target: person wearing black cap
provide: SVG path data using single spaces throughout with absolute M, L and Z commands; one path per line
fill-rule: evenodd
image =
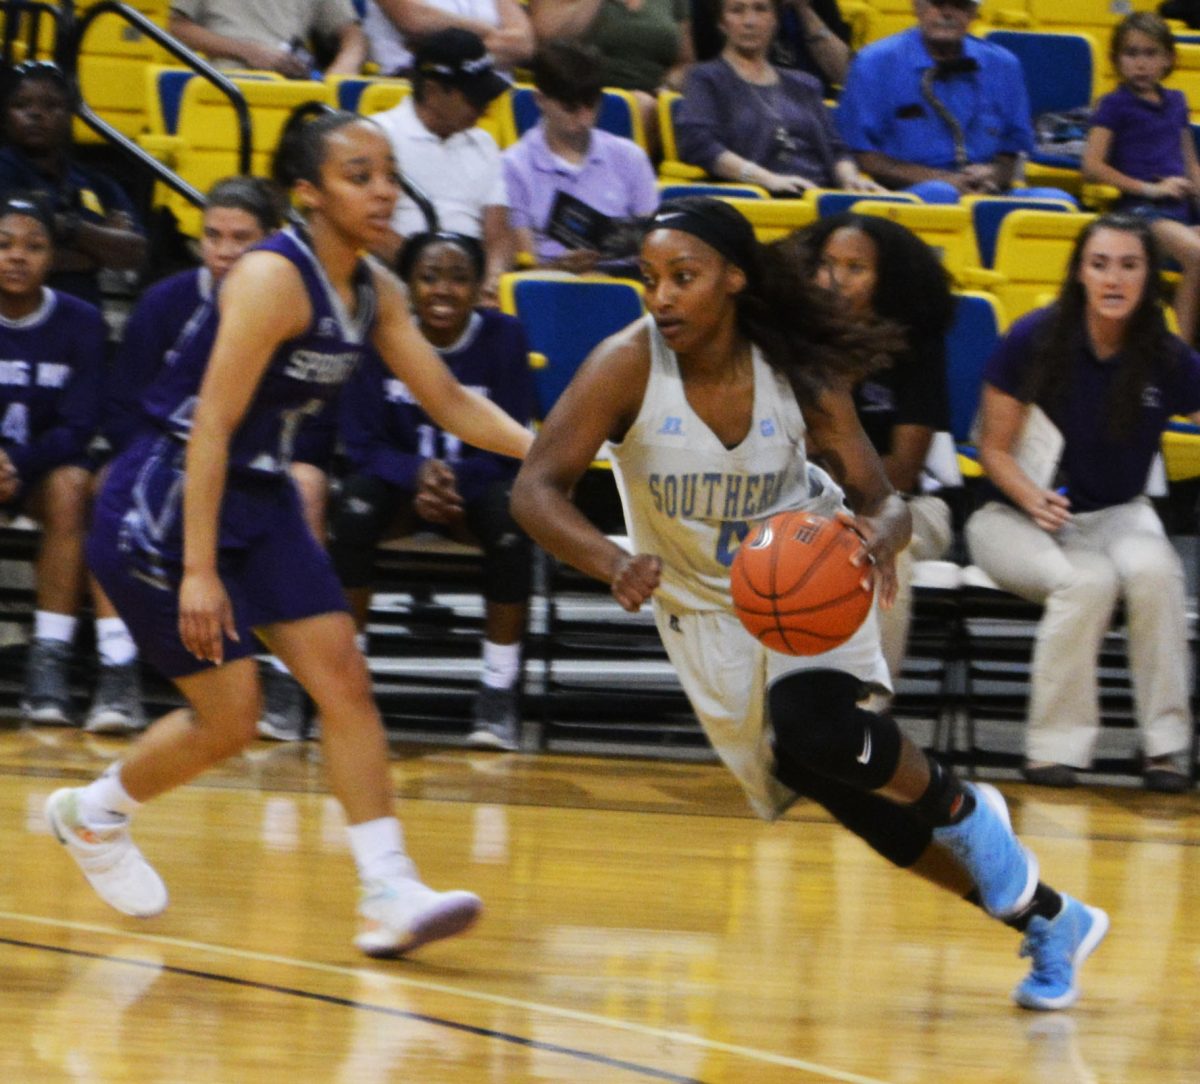
M 858 706 L 871 687 L 891 688 L 874 610 L 847 643 L 818 655 L 801 657 L 772 653 L 746 631 L 732 611 L 728 566 L 751 525 L 794 508 L 850 519 L 864 538 L 857 560 L 886 606 L 895 593 L 894 561 L 910 537 L 910 516 L 858 421 L 851 388 L 900 347 L 894 328 L 849 317 L 813 284 L 794 245 L 759 246 L 745 217 L 719 200 L 690 198 L 665 202 L 651 221 L 640 251 L 649 314 L 598 346 L 547 418 L 513 485 L 512 513 L 531 537 L 553 555 L 610 585 L 616 601 L 632 613 L 651 600 L 662 641 L 709 739 L 761 817 L 774 819 L 800 794 L 814 800 L 887 859 L 979 903 L 988 913 L 1023 931 L 1035 967 L 1013 994 L 1027 1008 L 1063 1009 L 1076 999 L 1075 968 L 1105 935 L 1107 916 L 1039 883 L 1037 861 L 1011 831 L 1003 798 L 993 787 L 963 783 L 904 736 L 893 719 Z M 628 553 L 595 528 L 570 501 L 572 488 L 607 440 L 633 544 Z M 831 474 L 809 461 L 808 452 L 820 455 Z
M 400 171 L 432 198 L 438 222 L 428 223 L 413 200 L 402 197 L 393 216 L 391 237 L 376 253 L 389 262 L 395 261 L 405 237 L 436 227 L 482 240 L 487 260 L 482 296 L 485 302 L 494 304 L 499 276 L 511 263 L 512 239 L 500 151 L 493 137 L 477 125 L 488 105 L 511 85 L 497 71 L 479 36 L 469 31 L 453 27 L 427 36 L 414 50 L 412 74 L 413 94 L 394 108 L 373 116 L 390 140 Z

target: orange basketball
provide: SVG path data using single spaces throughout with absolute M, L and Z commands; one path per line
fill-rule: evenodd
M 748 631 L 769 648 L 790 655 L 814 655 L 831 649 L 850 639 L 868 615 L 874 591 L 861 585 L 868 569 L 851 563 L 863 541 L 849 524 L 805 511 L 783 512 L 754 526 L 735 554 L 731 571 L 731 591 L 736 614 Z

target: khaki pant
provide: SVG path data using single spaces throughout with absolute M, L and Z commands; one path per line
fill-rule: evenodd
M 1126 504 L 1079 514 L 1055 536 L 1045 532 L 1020 510 L 1001 502 L 991 502 L 972 515 L 965 528 L 971 559 L 1005 590 L 1045 606 L 1034 649 L 1026 753 L 1029 760 L 1088 767 L 1099 731 L 1098 655 L 1118 597 L 1124 598 L 1128 620 L 1128 650 L 1143 751 L 1147 757 L 1173 754 L 1187 748 L 1191 730 L 1184 574 L 1181 562 L 1147 498 L 1139 498 Z

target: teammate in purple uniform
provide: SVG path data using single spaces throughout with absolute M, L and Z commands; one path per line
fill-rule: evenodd
M 88 515 L 91 468 L 88 447 L 98 427 L 106 332 L 99 310 L 86 302 L 45 286 L 54 258 L 52 211 L 39 197 L 12 195 L 0 207 L 0 509 L 27 512 L 42 524 L 43 538 L 36 564 L 36 611 L 22 703 L 22 715 L 31 722 L 64 724 L 70 721 L 70 693 L 66 678 L 85 581 L 83 545 Z
M 215 290 L 241 254 L 280 227 L 282 207 L 277 190 L 266 179 L 232 176 L 216 183 L 208 192 L 199 247 L 202 266 L 174 274 L 146 289 L 127 321 L 107 385 L 101 429 L 112 453 L 117 455 L 132 442 L 144 424 L 141 398 L 169 358 L 173 345 L 195 317 L 203 319 Z M 92 589 L 95 610 L 97 646 L 101 664 L 93 701 L 83 725 L 90 733 L 128 733 L 145 728 L 136 642 L 111 602 L 93 578 Z M 97 474 L 97 493 L 107 474 L 106 469 Z
M 375 124 L 352 113 L 299 110 L 283 133 L 275 170 L 307 217 L 307 226 L 284 230 L 242 258 L 229 274 L 208 319 L 200 320 L 146 398 L 155 427 L 137 439 L 115 462 L 100 500 L 87 549 L 92 569 L 129 624 L 143 655 L 173 679 L 193 710 L 157 721 L 121 761 L 87 787 L 58 789 L 47 801 L 47 820 L 102 899 L 124 913 L 150 917 L 166 908 L 167 888 L 130 838 L 129 817 L 142 803 L 189 780 L 243 748 L 254 737 L 261 696 L 254 654 L 257 637 L 282 658 L 316 702 L 323 719 L 322 742 L 334 792 L 343 806 L 363 888 L 356 945 L 369 955 L 393 956 L 468 928 L 481 910 L 479 898 L 468 892 L 436 893 L 419 880 L 394 813 L 385 737 L 364 658 L 355 645 L 353 623 L 329 558 L 307 528 L 287 468 L 296 429 L 304 418 L 317 414 L 372 345 L 442 426 L 470 442 L 517 458 L 527 451 L 530 434 L 498 408 L 460 385 L 414 326 L 402 286 L 382 268 L 360 257 L 384 238 L 400 188 L 389 144 Z
M 482 683 L 475 700 L 469 745 L 514 750 L 519 744 L 517 685 L 531 576 L 531 548 L 527 537 L 510 517 L 507 503 L 517 464 L 498 456 L 466 447 L 431 421 L 404 385 L 373 358 L 352 378 L 343 395 L 340 432 L 353 471 L 345 480 L 332 525 L 331 552 L 360 629 L 365 627 L 369 607 L 374 553 L 381 539 L 429 529 L 482 546 L 485 607 Z M 408 238 L 398 269 L 410 289 L 418 326 L 462 383 L 478 390 L 524 425 L 531 419 L 534 395 L 526 338 L 518 320 L 493 310 L 477 308 L 485 273 L 484 250 L 476 239 L 456 233 L 424 233 Z

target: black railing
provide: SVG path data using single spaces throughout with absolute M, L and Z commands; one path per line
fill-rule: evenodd
M 251 171 L 252 125 L 250 110 L 244 96 L 235 84 L 209 63 L 132 7 L 117 0 L 101 0 L 75 21 L 72 31 L 72 57 L 78 56 L 87 32 L 97 18 L 106 14 L 116 15 L 144 34 L 180 62 L 214 86 L 229 99 L 235 112 L 238 129 L 238 173 L 249 175 Z M 158 179 L 197 206 L 204 206 L 207 197 L 98 115 L 80 95 L 77 107 L 78 115 L 92 130 L 119 147 L 155 174 Z
M 70 35 L 67 29 L 71 24 L 72 12 L 70 7 L 61 7 L 38 0 L 5 0 L 0 6 L 0 13 L 4 16 L 3 29 L 0 33 L 0 61 L 5 69 L 23 61 L 36 60 L 40 53 L 47 53 L 67 71 L 70 67 L 69 47 Z M 53 31 L 53 45 L 49 50 L 39 49 L 43 30 L 47 26 Z

